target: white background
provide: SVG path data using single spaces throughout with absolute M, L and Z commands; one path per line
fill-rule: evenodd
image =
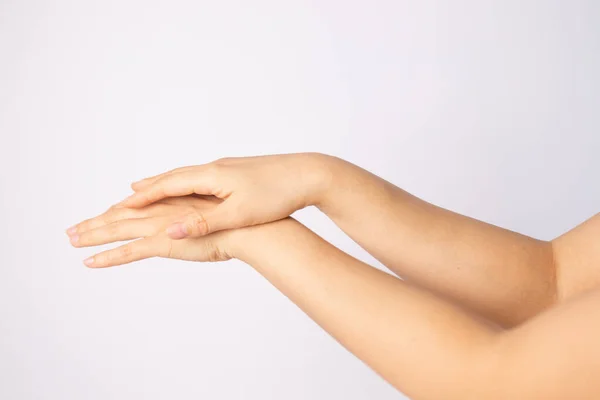
M 551 239 L 600 210 L 600 128 L 600 3 L 596 1 L 284 1 L 0 0 L 0 215 L 1 219 L 0 288 L 0 399 L 395 399 L 403 397 L 334 341 L 256 273 L 241 263 L 197 264 L 158 259 L 106 270 L 87 270 L 80 261 L 94 251 L 71 248 L 63 232 L 69 225 L 98 213 L 129 193 L 128 182 L 178 166 L 207 162 L 219 157 L 305 151 L 327 152 L 348 159 L 434 203 L 538 238 Z M 372 264 L 377 264 L 313 209 L 298 217 L 334 244 Z

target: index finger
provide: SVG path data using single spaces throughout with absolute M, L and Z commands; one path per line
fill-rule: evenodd
M 148 177 L 132 183 L 131 186 L 133 190 L 138 191 L 143 189 L 155 182 L 159 179 L 169 175 L 171 175 L 182 172 L 192 170 L 198 166 L 187 166 L 176 168 L 160 174 Z
M 119 204 L 123 207 L 136 208 L 143 207 L 168 197 L 173 197 L 186 196 L 191 194 L 214 195 L 216 190 L 215 184 L 212 178 L 209 174 L 196 171 L 186 171 L 179 173 L 171 174 L 158 179 L 148 186 L 132 195 Z

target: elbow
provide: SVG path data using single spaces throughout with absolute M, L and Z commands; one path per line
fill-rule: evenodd
M 550 269 L 552 276 L 553 301 L 553 305 L 562 302 L 566 298 L 565 293 L 563 281 L 564 280 L 561 268 L 561 249 L 560 245 L 556 239 L 549 242 L 550 254 Z

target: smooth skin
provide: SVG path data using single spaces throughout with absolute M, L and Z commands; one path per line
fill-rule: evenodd
M 551 242 L 537 240 L 436 207 L 349 163 L 334 157 L 313 153 L 218 160 L 213 163 L 174 170 L 133 184 L 134 194 L 105 213 L 67 230 L 74 246 L 83 247 L 141 238 L 86 260 L 87 265 L 98 269 L 157 256 L 199 261 L 219 261 L 235 258 L 248 263 L 354 354 L 401 391 L 415 399 L 600 399 L 600 346 L 596 343 L 600 333 L 600 215 Z M 404 280 L 382 272 L 338 250 L 288 215 L 310 204 L 318 207 L 359 244 Z

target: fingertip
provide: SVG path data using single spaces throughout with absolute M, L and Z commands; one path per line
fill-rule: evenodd
M 136 181 L 130 184 L 131 189 L 135 190 L 139 190 L 140 188 L 144 186 L 144 184 L 143 184 L 145 180 L 139 180 L 141 181 Z
M 90 268 L 94 268 L 95 266 L 95 258 L 93 257 L 89 257 L 83 261 L 84 265 L 85 265 Z
M 79 235 L 75 234 L 75 235 L 70 236 L 70 242 L 72 246 L 77 247 L 79 246 Z

